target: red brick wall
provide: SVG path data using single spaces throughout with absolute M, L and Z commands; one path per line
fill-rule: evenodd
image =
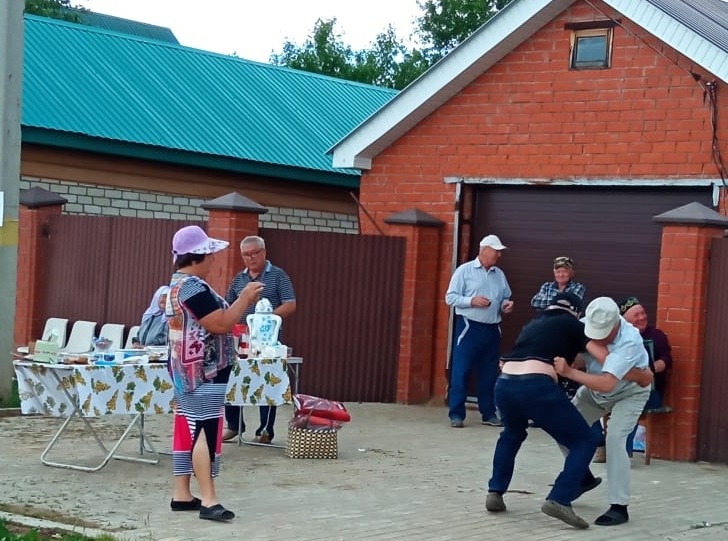
M 615 27 L 612 68 L 606 70 L 568 71 L 570 31 L 564 28 L 565 23 L 605 18 L 584 2 L 577 2 L 374 159 L 372 169 L 363 173 L 360 200 L 386 233 L 390 228 L 383 221 L 387 215 L 415 206 L 446 222 L 440 247 L 439 286 L 435 294 L 439 302 L 435 325 L 434 396 L 444 396 L 448 311 L 443 299 L 451 269 L 455 187 L 442 182 L 448 176 L 507 178 L 566 179 L 573 178 L 676 178 L 717 177 L 717 171 L 711 159 L 711 118 L 703 99 L 703 91 L 687 70 L 694 65 L 676 52 L 650 38 L 643 29 L 618 16 L 629 31 Z M 363 233 L 377 233 L 366 217 L 359 217 Z M 722 122 L 718 139 L 728 141 L 728 127 Z M 719 100 L 721 119 L 728 113 L 728 101 Z M 609 14 L 610 8 L 596 0 L 592 3 Z M 659 53 L 632 34 L 644 37 Z M 720 82 L 719 95 L 728 89 Z
M 210 209 L 206 232 L 211 237 L 228 241 L 231 246 L 215 255 L 216 263 L 213 270 L 207 280 L 210 284 L 219 294 L 224 296 L 233 277 L 245 267 L 239 247 L 243 237 L 259 234 L 259 214 L 255 212 L 249 212 L 238 210 L 230 210 Z
M 695 460 L 700 402 L 700 392 L 706 319 L 709 255 L 711 239 L 715 236 L 723 236 L 724 228 L 677 224 L 663 227 L 658 294 L 658 309 L 657 318 L 660 327 L 669 337 L 675 362 L 668 381 L 668 389 L 665 403 L 674 406 L 674 413 L 653 420 L 653 447 L 655 456 L 678 460 Z
M 62 205 L 50 206 L 30 209 L 20 204 L 19 211 L 18 268 L 16 282 L 16 304 L 15 311 L 14 342 L 15 346 L 27 345 L 29 341 L 39 338 L 42 332 L 45 322 L 43 318 L 43 294 L 46 275 L 49 271 L 46 256 L 48 252 L 48 239 L 43 229 L 52 217 L 62 212 Z
M 439 245 L 440 227 L 420 227 L 413 225 L 397 225 L 392 227 L 390 234 L 406 237 L 406 246 L 402 308 L 402 326 L 400 332 L 396 402 L 410 404 L 427 402 L 432 397 L 432 386 L 437 376 L 433 373 L 433 324 L 437 303 L 432 293 L 436 286 L 436 272 L 439 262 L 439 253 L 432 248 Z

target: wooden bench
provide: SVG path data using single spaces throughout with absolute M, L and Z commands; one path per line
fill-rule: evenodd
M 646 465 L 650 465 L 652 454 L 652 439 L 654 436 L 653 423 L 652 421 L 658 416 L 669 414 L 674 410 L 669 406 L 661 406 L 663 407 L 647 410 L 646 410 L 640 418 L 640 422 L 646 429 L 644 459 Z

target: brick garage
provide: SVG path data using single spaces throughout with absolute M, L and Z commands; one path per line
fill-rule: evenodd
M 710 117 L 726 118 L 726 106 L 719 99 L 715 111 L 711 109 L 711 92 L 721 96 L 726 90 L 726 75 L 699 67 L 703 59 L 693 50 L 680 54 L 652 25 L 674 26 L 680 39 L 692 32 L 682 21 L 671 18 L 647 1 L 552 1 L 516 0 L 443 61 L 377 113 L 377 120 L 390 118 L 389 125 L 377 128 L 374 121 L 339 143 L 334 151 L 334 164 L 362 167 L 361 200 L 380 228 L 393 235 L 384 218 L 408 208 L 418 208 L 444 223 L 438 238 L 430 247 L 439 257 L 431 291 L 415 290 L 415 282 L 405 284 L 405 296 L 432 295 L 436 301 L 432 327 L 430 366 L 432 396 L 439 399 L 445 395 L 450 312 L 442 300 L 454 265 L 474 253 L 473 241 L 486 232 L 472 230 L 475 185 L 541 186 L 544 206 L 558 211 L 558 202 L 549 190 L 552 185 L 638 186 L 653 190 L 658 199 L 663 187 L 689 189 L 721 182 L 713 153 L 713 142 L 723 150 L 728 132 L 721 121 L 715 134 Z M 605 70 L 569 70 L 570 41 L 576 25 L 604 21 L 613 25 L 611 66 Z M 668 271 L 663 259 L 656 312 L 651 319 L 670 333 L 678 364 L 693 357 L 697 313 L 681 319 L 669 307 L 685 305 L 684 292 L 662 288 L 663 273 Z M 699 362 L 688 361 L 679 371 L 692 381 L 699 377 Z M 703 37 L 704 45 L 724 63 L 728 54 Z M 409 370 L 421 360 L 402 351 L 399 362 Z M 538 283 L 511 283 L 512 289 L 534 290 Z M 675 457 L 695 457 L 687 442 Z M 376 227 L 362 216 L 361 231 L 371 233 Z M 699 262 L 687 259 L 669 264 L 694 268 Z M 688 295 L 700 295 L 705 289 L 690 286 Z M 579 221 L 568 220 L 568 227 L 579 228 Z M 614 237 L 614 251 L 618 251 L 619 237 Z M 416 267 L 417 255 L 407 264 Z M 403 330 L 412 322 L 403 320 Z M 700 389 L 690 388 L 696 397 Z

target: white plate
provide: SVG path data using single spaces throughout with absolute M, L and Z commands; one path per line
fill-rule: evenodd
M 19 353 L 24 354 L 28 354 L 29 352 L 29 348 L 26 346 L 19 346 L 16 351 Z

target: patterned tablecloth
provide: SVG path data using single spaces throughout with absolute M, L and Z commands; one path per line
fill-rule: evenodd
M 109 366 L 46 364 L 21 361 L 15 361 L 14 366 L 18 381 L 18 389 L 21 402 L 21 413 L 26 414 L 38 413 L 53 416 L 69 416 L 73 410 L 72 400 L 77 401 L 83 416 L 94 417 L 111 414 L 159 414 L 172 412 L 174 404 L 173 386 L 165 364 L 132 364 Z
M 48 364 L 25 361 L 14 361 L 22 413 L 65 417 L 72 413 L 75 400 L 79 405 L 81 414 L 86 417 L 96 417 L 113 414 L 160 414 L 173 412 L 174 406 L 174 393 L 173 384 L 165 364 L 128 364 L 112 366 Z M 272 359 L 251 358 L 240 360 L 233 368 L 227 388 L 226 402 L 235 405 L 281 405 L 291 403 L 291 392 L 285 359 Z
M 282 358 L 248 358 L 238 360 L 232 371 L 228 384 L 226 396 L 226 403 L 232 405 L 251 406 L 260 405 L 278 405 L 289 404 L 292 400 L 286 360 Z

